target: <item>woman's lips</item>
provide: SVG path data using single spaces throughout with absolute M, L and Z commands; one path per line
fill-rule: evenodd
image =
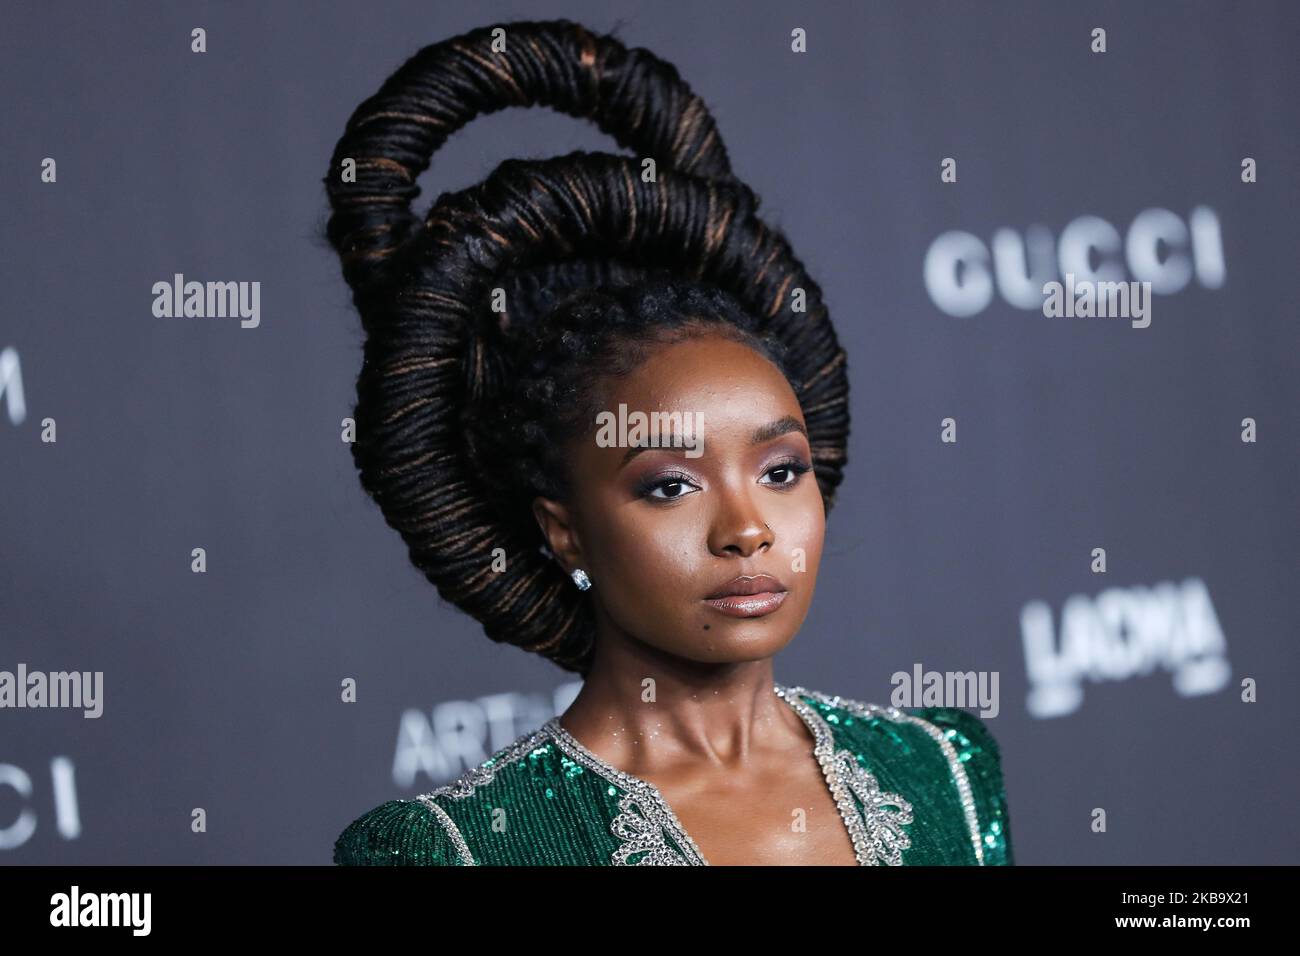
M 729 595 L 717 598 L 705 599 L 704 603 L 708 604 L 722 613 L 735 617 L 746 618 L 763 616 L 776 610 L 785 601 L 788 591 L 770 591 L 749 595 Z

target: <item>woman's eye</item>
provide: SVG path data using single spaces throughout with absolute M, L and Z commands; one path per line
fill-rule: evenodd
M 666 478 L 649 485 L 643 493 L 645 497 L 655 498 L 661 500 L 669 500 L 682 497 L 689 493 L 689 489 L 693 486 L 682 478 Z
M 789 462 L 777 465 L 767 471 L 765 476 L 774 476 L 775 480 L 767 483 L 778 485 L 792 486 L 798 483 L 802 475 L 810 469 L 800 463 Z

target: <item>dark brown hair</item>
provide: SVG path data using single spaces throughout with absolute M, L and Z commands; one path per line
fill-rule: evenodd
M 449 600 L 481 622 L 491 639 L 523 647 L 585 677 L 593 652 L 594 626 L 589 600 L 548 555 L 531 510 L 532 496 L 566 494 L 561 444 L 586 426 L 595 382 L 628 372 L 652 344 L 707 330 L 723 331 L 755 347 L 783 370 L 800 402 L 810 436 L 815 476 L 828 511 L 842 476 L 849 425 L 846 362 L 820 293 L 782 234 L 757 218 L 758 198 L 734 176 L 712 116 L 669 63 L 563 20 L 484 27 L 420 50 L 352 114 L 324 179 L 333 211 L 325 233 L 339 255 L 367 336 L 357 386 L 355 460 L 363 485 L 407 544 L 410 558 Z M 592 120 L 635 157 L 581 151 L 542 161 L 505 160 L 483 181 L 463 191 L 441 194 L 422 219 L 411 210 L 418 178 L 447 137 L 479 114 L 536 103 Z M 653 182 L 640 175 L 644 158 L 656 160 Z M 493 32 L 503 30 L 507 50 L 493 52 Z M 341 177 L 346 159 L 355 161 L 355 183 Z M 494 570 L 494 556 L 504 553 L 505 570 Z

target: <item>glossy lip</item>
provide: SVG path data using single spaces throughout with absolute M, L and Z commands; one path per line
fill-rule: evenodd
M 706 600 L 728 597 L 734 595 L 755 595 L 765 593 L 783 592 L 787 590 L 782 582 L 770 575 L 763 573 L 755 575 L 740 575 L 727 582 L 716 590 L 706 596 Z
M 764 592 L 753 595 L 736 595 L 715 599 L 706 599 L 705 603 L 730 616 L 744 618 L 760 617 L 776 610 L 785 600 L 788 592 L 780 591 L 778 592 Z
M 787 596 L 787 590 L 783 583 L 768 574 L 738 576 L 728 582 L 703 601 L 728 616 L 747 618 L 758 617 L 771 613 L 781 606 Z

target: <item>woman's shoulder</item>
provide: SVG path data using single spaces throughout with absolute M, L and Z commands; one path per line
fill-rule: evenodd
M 1001 750 L 986 718 L 962 708 L 933 706 L 906 709 L 908 714 L 936 729 L 936 739 L 947 742 L 945 749 L 954 768 L 960 767 L 962 772 L 953 774 L 960 780 L 964 778 L 968 789 L 962 799 L 968 800 L 975 815 L 984 865 L 1014 865 L 1010 820 L 1002 765 Z
M 333 858 L 334 864 L 347 866 L 386 865 L 461 865 L 462 860 L 453 830 L 433 800 L 423 796 L 415 799 L 392 799 L 368 810 L 349 824 L 335 840 Z
M 968 761 L 981 754 L 989 756 L 995 763 L 1000 761 L 1000 748 L 987 720 L 976 713 L 959 707 L 935 706 L 906 708 L 904 712 L 938 727 L 957 749 L 963 760 Z
M 524 758 L 531 754 L 553 763 L 556 758 L 548 752 L 536 753 L 537 748 L 548 741 L 548 726 L 521 736 L 451 782 L 411 799 L 391 799 L 367 811 L 348 825 L 335 841 L 334 862 L 339 865 L 474 865 L 475 858 L 457 821 L 481 805 L 493 806 L 495 797 L 515 785 L 513 778 L 524 769 Z
M 933 725 L 946 740 L 968 755 L 962 760 L 969 760 L 976 750 L 998 759 L 1000 754 L 997 742 L 986 721 L 978 715 L 958 707 L 934 706 L 902 708 L 796 686 L 789 690 L 813 704 L 835 728 L 872 728 L 891 723 L 907 722 Z

